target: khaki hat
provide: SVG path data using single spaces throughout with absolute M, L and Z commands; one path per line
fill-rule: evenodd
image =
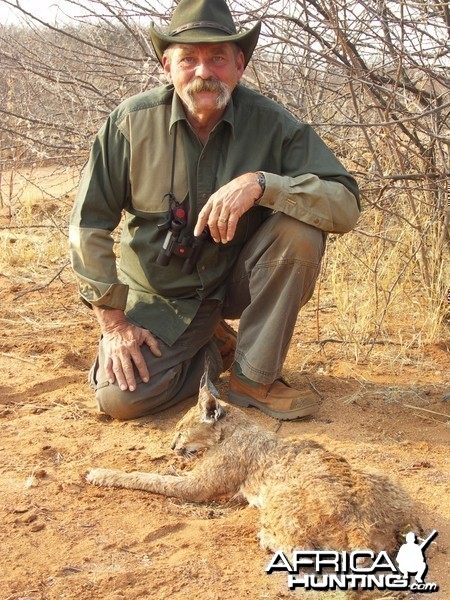
M 168 33 L 164 34 L 156 30 L 153 23 L 150 29 L 150 37 L 158 60 L 162 64 L 162 56 L 168 46 L 175 43 L 186 44 L 213 43 L 234 42 L 242 51 L 247 65 L 257 43 L 262 23 L 257 23 L 252 29 L 237 33 L 230 10 L 224 0 L 180 0 L 173 14 L 169 27 Z

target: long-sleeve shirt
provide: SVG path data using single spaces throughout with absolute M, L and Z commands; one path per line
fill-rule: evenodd
M 123 309 L 130 321 L 149 330 L 168 344 L 173 344 L 193 319 L 202 299 L 224 299 L 227 278 L 242 246 L 273 211 L 280 211 L 326 232 L 345 233 L 353 228 L 359 216 L 359 194 L 356 182 L 310 126 L 299 121 L 280 105 L 239 84 L 236 88 L 221 120 L 212 131 L 206 144 L 202 145 L 189 124 L 181 102 L 171 84 L 128 98 L 113 111 L 95 138 L 88 163 L 83 172 L 70 221 L 70 245 L 72 262 L 82 299 L 90 305 Z M 168 218 L 170 190 L 188 216 L 187 232 L 192 232 L 199 212 L 213 192 L 240 174 L 262 170 L 266 179 L 266 188 L 258 204 L 241 217 L 234 240 L 224 245 L 205 240 L 192 274 L 182 273 L 184 257 L 172 255 L 167 266 L 157 265 L 157 258 L 168 232 L 157 227 Z M 112 232 L 121 225 L 120 247 L 116 249 Z

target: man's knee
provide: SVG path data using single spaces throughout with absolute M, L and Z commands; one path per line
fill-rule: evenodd
M 167 408 L 172 397 L 178 393 L 183 384 L 183 364 L 177 364 L 150 376 L 149 382 L 143 382 L 135 370 L 137 384 L 135 391 L 121 390 L 117 383 L 110 383 L 103 379 L 95 385 L 95 394 L 99 410 L 119 420 L 130 420 L 154 413 Z
M 134 392 L 121 390 L 117 384 L 108 384 L 96 390 L 95 394 L 98 408 L 102 412 L 116 419 L 125 421 L 138 418 L 158 411 L 158 407 L 165 402 L 165 398 L 152 397 L 142 389 L 141 384 L 138 384 Z
M 295 259 L 307 262 L 316 265 L 320 263 L 324 251 L 326 239 L 326 234 L 322 231 L 314 227 L 282 213 L 276 213 L 265 222 L 272 238 L 271 245 L 277 248 L 277 253 L 287 259 Z

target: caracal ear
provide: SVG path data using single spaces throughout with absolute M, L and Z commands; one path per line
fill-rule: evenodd
M 221 418 L 225 413 L 225 411 L 219 402 L 219 394 L 209 377 L 209 372 L 210 364 L 208 358 L 205 359 L 205 369 L 200 382 L 198 400 L 198 404 L 202 421 L 207 422 L 214 422 Z
M 207 393 L 200 394 L 198 403 L 201 417 L 201 421 L 208 423 L 212 423 L 216 422 L 220 419 L 225 416 L 226 412 L 223 407 L 215 396 L 209 392 L 205 392 Z

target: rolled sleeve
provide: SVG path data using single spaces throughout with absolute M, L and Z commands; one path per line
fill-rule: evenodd
M 259 204 L 288 215 L 329 233 L 345 233 L 354 228 L 360 214 L 357 198 L 341 182 L 322 179 L 311 173 L 301 175 L 297 177 L 288 177 L 265 172 L 266 188 Z
M 71 225 L 69 229 L 70 252 L 73 269 L 77 275 L 79 293 L 84 302 L 89 305 L 102 306 L 124 310 L 126 306 L 128 294 L 128 286 L 120 282 L 117 275 L 116 260 L 113 250 L 113 240 L 109 231 L 89 228 L 82 228 Z

